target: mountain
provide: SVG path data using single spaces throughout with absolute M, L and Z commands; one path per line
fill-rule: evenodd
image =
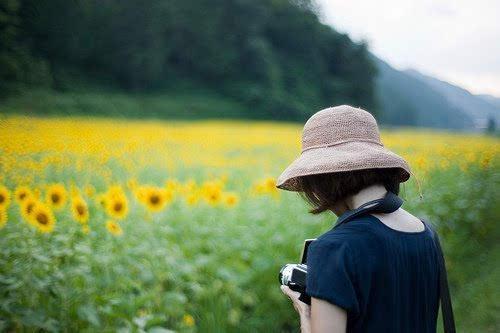
M 469 113 L 449 101 L 441 92 L 434 88 L 425 81 L 415 77 L 406 72 L 397 70 L 379 58 L 373 56 L 373 60 L 377 67 L 378 71 L 378 75 L 376 81 L 376 96 L 378 100 L 380 112 L 378 116 L 381 124 L 393 125 L 414 126 L 463 130 L 473 129 L 475 125 L 474 117 Z
M 489 118 L 493 118 L 496 123 L 500 123 L 500 99 L 490 96 L 480 96 L 472 94 L 468 91 L 460 87 L 421 73 L 415 70 L 410 69 L 403 72 L 419 80 L 433 89 L 444 97 L 452 107 L 459 109 L 464 113 L 474 120 L 474 124 L 476 128 L 485 128 Z
M 500 108 L 500 97 L 497 97 L 485 94 L 480 94 L 475 96 L 489 103 L 498 108 Z

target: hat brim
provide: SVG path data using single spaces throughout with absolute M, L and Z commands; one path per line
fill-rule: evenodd
M 276 186 L 277 188 L 290 191 L 302 191 L 298 177 L 309 175 L 348 171 L 377 168 L 398 168 L 398 179 L 400 183 L 407 181 L 410 177 L 411 170 L 409 164 L 400 156 L 380 145 L 368 142 L 354 141 L 328 147 L 322 147 L 306 150 L 286 168 L 278 178 Z

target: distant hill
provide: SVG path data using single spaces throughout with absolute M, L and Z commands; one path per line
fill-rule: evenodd
M 472 94 L 468 91 L 460 87 L 421 73 L 413 69 L 404 71 L 404 72 L 426 84 L 444 97 L 452 107 L 458 108 L 472 119 L 473 119 L 475 128 L 485 128 L 489 118 L 493 118 L 497 124 L 500 123 L 500 99 L 492 96 L 486 95 L 480 96 Z
M 439 91 L 435 89 L 426 82 L 406 72 L 397 70 L 379 58 L 373 56 L 373 60 L 377 66 L 379 74 L 376 80 L 376 94 L 378 101 L 380 110 L 379 115 L 380 123 L 390 125 L 417 126 L 435 128 L 441 128 L 467 130 L 475 127 L 474 121 L 474 117 L 452 103 Z
M 500 97 L 497 97 L 485 94 L 481 94 L 477 95 L 474 95 L 479 98 L 480 98 L 489 103 L 499 108 L 500 108 Z

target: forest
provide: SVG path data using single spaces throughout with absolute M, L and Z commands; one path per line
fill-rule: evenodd
M 58 0 L 43 1 L 27 0 L 8 0 L 1 3 L 0 39 L 2 44 L 0 56 L 0 83 L 4 95 L 33 86 L 59 91 L 90 90 L 110 90 L 128 93 L 145 93 L 208 90 L 232 99 L 245 106 L 246 117 L 297 120 L 304 120 L 313 109 L 326 105 L 348 103 L 368 108 L 375 108 L 374 85 L 376 69 L 368 54 L 366 43 L 355 43 L 347 36 L 320 22 L 312 1 L 264 0 L 171 1 L 155 0 L 138 1 Z

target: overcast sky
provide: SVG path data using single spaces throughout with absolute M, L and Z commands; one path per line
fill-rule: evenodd
M 332 25 L 339 31 L 348 33 L 354 40 L 366 39 L 372 52 L 398 69 L 413 68 L 419 71 L 460 86 L 474 93 L 488 93 L 500 97 L 500 0 L 447 0 L 437 1 L 423 0 L 419 1 L 397 0 L 364 1 L 356 0 L 315 0 L 322 10 L 323 22 Z

